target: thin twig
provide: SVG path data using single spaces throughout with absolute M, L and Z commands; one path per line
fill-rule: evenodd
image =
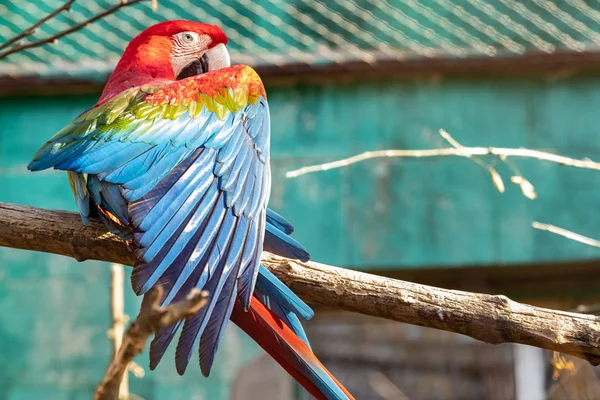
M 1 53 L 0 54 L 0 60 L 12 54 L 25 50 L 41 46 L 42 45 L 55 42 L 59 39 L 83 28 L 94 22 L 114 13 L 122 8 L 150 0 L 131 0 L 127 1 L 121 1 L 117 4 L 90 18 L 80 23 L 46 38 L 19 46 L 15 46 Z
M 575 159 L 542 151 L 519 148 L 477 147 L 462 146 L 457 142 L 444 130 L 440 130 L 440 133 L 446 140 L 450 139 L 460 146 L 459 148 L 452 147 L 448 148 L 417 150 L 384 150 L 367 152 L 347 158 L 331 162 L 303 167 L 286 173 L 286 178 L 293 178 L 310 173 L 319 172 L 337 168 L 345 167 L 360 162 L 371 159 L 396 157 L 417 158 L 428 157 L 451 156 L 467 157 L 478 156 L 496 156 L 503 160 L 508 157 L 531 158 L 555 163 L 566 166 L 595 170 L 600 170 L 600 163 L 587 159 Z
M 440 136 L 446 140 L 452 147 L 465 151 L 465 146 L 464 146 L 457 141 L 446 131 L 440 128 L 439 132 Z M 472 156 L 466 152 L 465 153 L 466 158 Z
M 206 302 L 207 292 L 194 290 L 183 300 L 161 308 L 160 303 L 163 296 L 163 290 L 161 286 L 155 286 L 143 299 L 138 317 L 130 326 L 125 335 L 122 345 L 107 369 L 105 375 L 95 391 L 94 400 L 114 400 L 117 395 L 122 378 L 132 360 L 143 351 L 145 344 L 150 336 L 159 330 L 197 312 Z
M 72 4 L 77 0 L 69 0 L 61 6 L 57 8 L 49 14 L 39 20 L 28 28 L 22 31 L 22 32 L 0 45 L 0 51 L 12 45 L 22 39 L 26 37 L 34 34 L 37 28 L 49 20 L 53 18 L 64 11 L 70 11 Z
M 553 225 L 536 222 L 532 222 L 532 228 L 536 229 L 550 232 L 567 238 L 590 246 L 596 247 L 600 247 L 600 241 L 581 235 L 576 233 Z
M 487 171 L 491 175 L 493 184 L 497 189 L 500 193 L 504 193 L 505 189 L 504 183 L 500 174 L 496 170 L 493 165 L 490 165 L 484 162 L 484 160 L 479 157 L 474 157 L 471 153 L 470 155 L 468 151 L 465 147 L 452 137 L 449 133 L 442 129 L 440 129 L 439 132 L 440 136 L 445 140 L 453 147 L 458 150 L 462 152 L 463 156 L 473 161 Z

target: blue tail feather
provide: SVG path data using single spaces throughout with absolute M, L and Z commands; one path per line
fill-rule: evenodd
M 267 222 L 274 226 L 281 231 L 288 235 L 292 234 L 294 231 L 294 227 L 282 216 L 271 209 L 267 207 L 267 212 L 266 216 Z
M 269 296 L 271 300 L 276 302 L 281 306 L 293 312 L 299 316 L 307 320 L 312 318 L 314 314 L 313 310 L 270 271 L 261 264 L 258 278 L 255 286 L 265 295 Z
M 309 253 L 306 250 L 300 243 L 280 230 L 274 225 L 268 222 L 267 221 L 264 242 L 264 250 L 289 258 L 298 259 L 302 261 L 308 261 L 310 257 Z

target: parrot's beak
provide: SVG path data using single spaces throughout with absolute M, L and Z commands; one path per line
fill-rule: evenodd
M 185 78 L 220 69 L 225 68 L 230 66 L 230 59 L 228 51 L 224 44 L 220 44 L 203 53 L 199 58 L 194 60 L 183 68 L 182 69 L 177 76 L 177 81 Z
M 224 44 L 218 44 L 218 45 L 209 50 L 205 52 L 201 59 L 205 59 L 208 68 L 207 71 L 212 71 L 228 67 L 230 66 L 230 57 L 226 47 Z

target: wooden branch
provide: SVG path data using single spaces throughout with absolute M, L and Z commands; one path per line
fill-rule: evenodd
M 525 344 L 572 355 L 587 360 L 595 365 L 600 364 L 600 319 L 595 316 L 546 309 L 517 303 L 505 297 L 443 289 L 381 277 L 359 272 L 315 263 L 303 263 L 264 253 L 262 262 L 307 302 L 421 326 L 435 328 L 466 335 L 485 342 L 495 344 L 509 342 Z M 0 246 L 39 251 L 64 255 L 80 260 L 93 259 L 132 265 L 135 259 L 125 242 L 108 233 L 100 222 L 91 222 L 89 227 L 83 227 L 78 215 L 63 211 L 51 211 L 0 202 Z
M 0 52 L 0 60 L 12 54 L 51 43 L 56 43 L 61 38 L 84 28 L 90 24 L 118 11 L 122 8 L 130 6 L 147 0 L 120 0 L 117 4 L 97 14 L 82 22 L 48 37 L 32 42 L 18 46 L 14 46 L 3 52 Z M 156 2 L 153 0 L 152 3 L 154 10 Z
M 93 400 L 114 400 L 117 396 L 120 384 L 129 365 L 138 354 L 142 353 L 146 343 L 150 336 L 159 330 L 195 313 L 206 304 L 207 292 L 194 290 L 182 301 L 173 303 L 166 307 L 160 307 L 163 292 L 162 286 L 155 286 L 143 299 L 140 312 L 125 334 L 122 344 L 106 371 L 105 375 L 95 392 Z
M 262 260 L 277 276 L 302 298 L 313 303 L 416 325 L 463 334 L 490 344 L 517 343 L 529 345 L 573 355 L 587 360 L 595 365 L 600 364 L 600 320 L 597 316 L 579 314 L 531 306 L 515 302 L 502 295 L 490 295 L 443 289 L 391 279 L 317 263 L 302 263 L 269 255 Z

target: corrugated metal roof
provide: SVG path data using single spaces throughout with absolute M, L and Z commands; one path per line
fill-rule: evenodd
M 200 20 L 222 26 L 231 40 L 229 47 L 234 61 L 257 66 L 273 65 L 282 66 L 297 64 L 322 65 L 355 62 L 372 63 L 382 59 L 395 60 L 426 58 L 459 58 L 522 55 L 532 52 L 551 53 L 564 50 L 576 52 L 595 51 L 600 43 L 600 2 L 583 0 L 493 0 L 433 0 L 426 2 L 415 0 L 351 0 L 340 2 L 321 2 L 309 0 L 224 0 L 159 0 L 158 11 L 153 12 L 148 1 L 121 9 L 116 13 L 50 45 L 12 55 L 0 61 L 0 75 L 17 77 L 30 76 L 103 79 L 112 68 L 129 40 L 143 29 L 156 22 L 169 19 Z M 65 0 L 9 0 L 0 6 L 0 42 L 7 40 L 63 4 Z M 76 0 L 71 12 L 63 13 L 42 26 L 31 39 L 40 39 L 72 26 L 115 4 L 119 0 Z

